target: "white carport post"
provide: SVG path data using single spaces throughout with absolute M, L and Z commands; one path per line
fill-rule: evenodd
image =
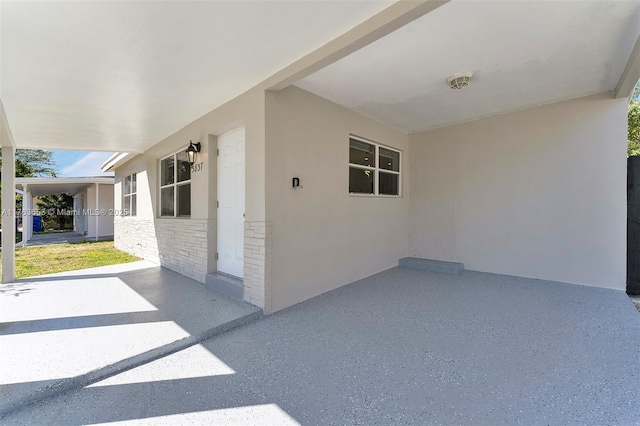
M 31 193 L 25 189 L 28 202 L 29 213 L 27 217 L 28 217 L 28 230 L 27 234 L 28 236 L 27 241 L 33 238 L 33 222 L 34 210 L 33 197 Z
M 25 220 L 23 215 L 22 228 L 23 226 L 22 237 L 20 244 L 22 247 L 26 247 L 26 237 Z M 23 204 L 23 212 L 24 210 L 26 201 L 26 193 L 24 190 L 20 190 L 16 189 L 15 191 L 18 196 L 19 194 L 22 198 Z M 16 212 L 15 218 L 16 226 L 18 221 L 18 219 L 17 221 L 18 215 Z
M 16 202 L 15 198 L 15 148 L 12 146 L 2 146 L 2 169 L 1 173 L 2 187 L 1 202 L 2 200 L 2 270 L 1 283 L 9 283 L 15 281 L 15 240 L 16 236 L 15 215 Z
M 95 182 L 95 193 L 96 191 L 95 197 L 96 201 L 95 206 L 95 213 L 94 211 L 95 217 L 95 241 L 98 241 L 99 221 L 99 184 Z
M 23 185 L 23 189 L 24 193 L 23 198 L 22 218 L 23 224 L 23 235 L 22 240 L 23 246 L 26 246 L 27 241 L 28 241 L 32 238 L 33 226 L 33 212 L 32 197 L 27 185 Z

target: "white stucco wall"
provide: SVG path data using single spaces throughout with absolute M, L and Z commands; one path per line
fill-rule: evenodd
M 99 185 L 99 189 L 98 206 L 100 210 L 106 212 L 106 214 L 100 214 L 98 220 L 98 237 L 114 235 L 114 185 Z M 85 208 L 94 212 L 96 207 L 96 193 L 95 186 L 90 186 L 86 191 L 86 197 L 87 203 Z M 87 236 L 96 236 L 96 215 L 86 217 L 88 231 Z
M 114 218 L 116 246 L 201 281 L 216 268 L 216 137 L 244 125 L 246 129 L 245 299 L 271 313 L 330 290 L 397 265 L 398 259 L 407 255 L 463 262 L 468 269 L 621 289 L 625 287 L 626 193 L 626 101 L 602 94 L 411 135 L 407 135 L 293 86 L 278 93 L 251 91 L 199 119 L 116 169 L 115 209 L 121 209 L 123 176 L 138 173 L 138 216 Z M 348 196 L 348 140 L 351 133 L 403 151 L 402 198 Z M 203 170 L 192 176 L 192 217 L 188 219 L 157 218 L 158 159 L 187 147 L 189 139 L 202 142 Z M 291 178 L 300 177 L 301 189 L 291 189 Z
M 411 256 L 463 262 L 467 269 L 620 289 L 625 289 L 626 241 L 626 99 L 615 100 L 608 94 L 601 94 L 416 134 L 410 136 L 411 194 L 409 251 Z
M 296 87 L 291 87 L 280 92 L 267 94 L 267 220 L 272 224 L 271 295 L 273 312 L 278 310 L 397 265 L 398 259 L 407 256 L 409 193 L 406 183 L 409 175 L 407 135 Z M 354 134 L 403 151 L 405 161 L 402 165 L 403 198 L 349 196 L 349 134 Z M 292 177 L 298 177 L 303 188 L 291 189 Z
M 120 166 L 116 169 L 115 188 L 116 209 L 122 209 L 122 182 L 124 177 L 132 173 L 137 173 L 137 217 L 115 217 L 115 246 L 203 282 L 207 273 L 215 272 L 217 267 L 215 258 L 217 241 L 216 205 L 217 167 L 216 147 L 217 137 L 244 125 L 246 134 L 245 220 L 264 223 L 265 212 L 264 109 L 264 90 L 251 90 L 189 124 Z M 202 151 L 198 154 L 197 163 L 202 162 L 202 169 L 191 176 L 191 218 L 159 218 L 157 203 L 159 198 L 159 160 L 168 155 L 187 148 L 190 140 L 202 143 Z M 254 289 L 250 292 L 245 292 L 250 302 L 260 306 L 264 306 L 264 294 Z M 263 287 L 265 271 L 264 266 L 260 272 L 261 278 L 253 274 L 245 281 Z
M 156 263 L 160 263 L 157 239 L 155 229 L 155 218 L 151 186 L 147 169 L 149 167 L 144 155 L 137 155 L 122 166 L 116 169 L 114 190 L 115 208 L 118 212 L 123 210 L 123 181 L 124 177 L 137 172 L 137 190 L 136 194 L 137 202 L 137 216 L 118 216 L 114 218 L 114 244 L 117 248 Z M 150 161 L 151 166 L 155 167 L 155 161 Z

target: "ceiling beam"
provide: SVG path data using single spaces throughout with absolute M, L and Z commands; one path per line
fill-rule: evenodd
M 614 96 L 617 99 L 630 97 L 636 85 L 640 79 L 640 35 L 635 43 L 635 44 L 625 68 L 616 87 Z
M 449 2 L 451 0 L 400 0 L 333 40 L 289 65 L 263 82 L 259 85 L 269 91 L 279 91 L 293 84 L 303 78 L 353 53 Z

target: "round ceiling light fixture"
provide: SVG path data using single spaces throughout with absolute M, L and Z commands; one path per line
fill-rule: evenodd
M 457 73 L 447 78 L 447 83 L 449 84 L 450 88 L 456 90 L 461 89 L 469 85 L 471 78 L 473 74 L 472 72 L 465 72 L 461 73 Z

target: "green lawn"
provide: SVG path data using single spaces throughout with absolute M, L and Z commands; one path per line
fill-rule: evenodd
M 116 249 L 115 250 L 113 241 L 103 241 L 99 242 L 89 242 L 20 248 L 16 248 L 16 278 L 20 278 L 102 266 L 125 263 L 136 261 L 141 259 Z

